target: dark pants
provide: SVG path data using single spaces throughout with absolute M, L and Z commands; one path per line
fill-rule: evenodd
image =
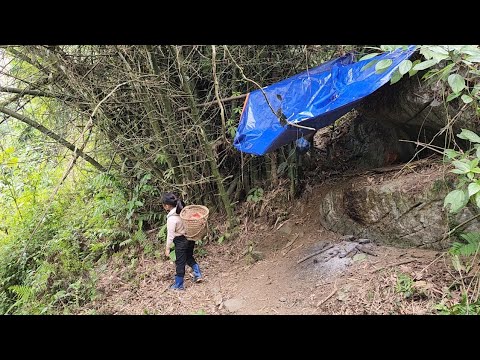
M 187 240 L 185 236 L 177 236 L 173 240 L 175 247 L 176 262 L 175 260 L 176 268 L 176 276 L 184 277 L 185 273 L 185 265 L 187 264 L 191 267 L 196 264 L 196 262 L 193 256 L 194 247 L 195 245 L 195 241 Z

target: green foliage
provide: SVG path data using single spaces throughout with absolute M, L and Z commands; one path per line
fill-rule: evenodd
M 421 45 L 416 48 L 425 60 L 417 60 L 413 63 L 408 59 L 401 62 L 392 75 L 391 84 L 397 83 L 407 72 L 411 76 L 415 75 L 418 71 L 426 71 L 422 79 L 434 81 L 436 85 L 445 83 L 449 85 L 442 88 L 444 92 L 447 103 L 459 97 L 464 102 L 462 103 L 475 105 L 480 99 L 480 88 L 479 84 L 480 72 L 480 49 L 478 45 Z M 387 51 L 392 51 L 405 45 L 383 45 L 379 48 L 371 48 L 377 51 L 365 56 L 359 60 L 373 59 L 366 64 L 361 70 L 366 69 L 374 65 L 377 72 L 385 71 L 390 65 L 383 61 L 375 61 L 374 56 L 379 54 L 378 50 Z
M 289 166 L 289 162 L 287 161 L 285 161 L 281 163 L 280 164 L 277 168 L 277 174 L 281 175 L 285 173 Z
M 144 173 L 143 171 L 136 175 L 138 180 L 131 194 L 130 200 L 127 201 L 126 219 L 131 231 L 142 223 L 156 224 L 165 222 L 166 218 L 164 212 L 157 207 L 151 207 L 152 199 L 160 198 L 160 189 L 152 184 L 152 175 L 150 172 Z M 173 168 L 169 168 L 164 174 L 164 178 L 167 179 L 173 178 L 174 174 Z
M 166 223 L 161 226 L 157 234 L 157 238 L 160 243 L 162 243 L 166 242 L 167 234 L 167 225 Z
M 225 241 L 233 237 L 234 235 L 233 233 L 229 232 L 225 232 L 225 233 L 218 237 L 217 243 L 220 244 L 221 244 Z
M 455 167 L 450 172 L 457 174 L 458 182 L 455 189 L 445 196 L 444 207 L 449 207 L 451 213 L 457 213 L 466 206 L 469 202 L 473 203 L 475 207 L 480 208 L 480 179 L 478 175 L 480 172 L 478 165 L 480 161 L 480 137 L 472 131 L 463 128 L 461 133 L 457 135 L 461 139 L 469 141 L 472 147 L 467 151 L 456 151 L 452 149 L 445 149 L 444 153 L 446 161 L 450 162 Z M 450 257 L 452 261 L 452 265 L 460 276 L 461 292 L 462 300 L 458 303 L 453 303 L 448 305 L 443 301 L 435 307 L 441 314 L 480 314 L 480 300 L 478 297 L 478 291 L 474 290 L 476 287 L 471 284 L 478 284 L 478 271 L 474 272 L 469 286 L 465 286 L 465 276 L 469 275 L 478 262 L 478 254 L 480 250 L 480 233 L 474 232 L 461 234 L 460 236 L 465 242 L 454 242 L 449 251 Z M 453 90 L 458 90 L 462 86 L 460 81 L 449 76 L 449 83 Z
M 458 184 L 456 188 L 446 195 L 444 202 L 444 207 L 449 208 L 450 213 L 457 213 L 467 205 L 470 201 L 478 207 L 480 207 L 480 168 L 478 165 L 480 161 L 480 137 L 472 131 L 463 128 L 461 133 L 456 136 L 462 139 L 467 140 L 473 144 L 472 148 L 465 152 L 459 152 L 452 149 L 447 149 L 443 152 L 446 159 L 455 167 L 450 172 L 458 175 Z
M 467 233 L 461 234 L 461 238 L 462 238 L 467 242 L 465 243 L 454 242 L 451 247 L 449 251 L 452 255 L 473 256 L 480 251 L 480 233 L 476 232 L 472 233 Z
M 252 188 L 248 193 L 247 197 L 247 201 L 255 202 L 259 202 L 263 198 L 263 194 L 264 192 L 262 188 Z
M 207 315 L 206 311 L 202 309 L 199 310 L 192 314 L 193 315 Z
M 375 65 L 375 72 L 379 74 L 385 71 L 392 65 L 393 61 L 394 60 L 388 59 L 378 61 Z
M 472 302 L 474 303 L 468 302 L 468 298 L 466 294 L 463 294 L 460 303 L 452 304 L 450 307 L 443 303 L 443 302 L 435 306 L 435 308 L 440 314 L 445 315 L 480 315 L 480 301 Z
M 232 139 L 234 139 L 239 121 L 240 116 L 242 111 L 242 107 L 238 105 L 238 107 L 233 108 L 232 113 L 233 117 L 228 119 L 227 118 L 226 124 L 227 132 Z
M 465 191 L 459 190 L 453 190 L 445 197 L 444 202 L 444 207 L 448 207 L 449 204 L 450 206 L 450 212 L 452 213 L 456 213 L 462 209 L 467 204 L 469 199 L 467 193 L 466 195 Z
M 203 241 L 201 240 L 197 241 L 196 240 L 196 245 L 194 251 L 196 257 L 204 257 L 207 255 L 207 251 L 203 245 L 204 245 Z
M 408 298 L 412 296 L 414 291 L 413 288 L 414 281 L 413 280 L 408 274 L 399 273 L 397 277 L 396 288 L 397 293 L 402 293 L 405 298 Z
M 27 162 L 22 162 L 22 167 L 16 166 L 13 172 L 8 173 L 8 183 L 16 185 L 14 196 L 0 196 L 0 217 L 3 225 L 0 229 L 0 313 L 28 314 L 70 313 L 73 309 L 94 298 L 96 275 L 92 269 L 95 262 L 99 260 L 108 250 L 110 240 L 118 236 L 116 228 L 125 217 L 124 212 L 126 202 L 119 187 L 105 175 L 95 177 L 85 175 L 65 181 L 45 215 L 44 219 L 40 218 L 50 200 L 50 187 L 58 183 L 63 171 L 47 164 L 42 164 L 44 171 L 39 173 L 37 167 L 29 167 Z M 14 152 L 10 151 L 2 153 L 2 161 L 9 160 Z M 3 171 L 2 184 L 5 185 L 5 171 Z M 20 152 L 19 158 L 26 156 Z
M 407 60 L 401 62 L 399 66 L 399 72 L 402 76 L 409 72 L 412 68 L 413 66 L 411 61 L 407 59 Z

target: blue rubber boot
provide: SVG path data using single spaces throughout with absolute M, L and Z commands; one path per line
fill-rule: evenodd
M 169 288 L 172 290 L 184 290 L 184 278 L 179 276 L 175 276 L 175 283 Z
M 201 272 L 198 264 L 194 264 L 192 267 L 194 275 L 194 279 L 193 281 L 197 283 L 202 281 L 203 280 Z

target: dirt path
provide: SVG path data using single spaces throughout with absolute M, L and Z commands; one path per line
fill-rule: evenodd
M 359 239 L 349 239 L 319 228 L 319 224 L 309 223 L 307 227 L 302 221 L 291 218 L 277 230 L 254 224 L 234 243 L 219 244 L 207 244 L 203 249 L 205 255 L 197 258 L 206 280 L 199 284 L 192 283 L 186 274 L 186 291 L 166 290 L 171 283 L 174 275 L 174 265 L 164 260 L 140 259 L 138 263 L 126 267 L 117 266 L 126 258 L 119 255 L 113 258 L 99 280 L 99 299 L 85 308 L 81 313 L 110 314 L 414 314 L 435 313 L 433 306 L 441 300 L 442 287 L 452 282 L 444 256 L 436 251 L 378 246 L 370 242 L 359 244 Z M 323 248 L 328 249 L 299 263 L 301 259 Z M 248 252 L 249 244 L 253 244 L 253 251 Z

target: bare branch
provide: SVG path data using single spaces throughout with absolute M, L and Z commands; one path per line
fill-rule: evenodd
M 21 89 L 10 87 L 4 87 L 0 86 L 0 92 L 14 93 L 23 95 L 23 94 L 36 96 L 49 97 L 55 98 L 56 96 L 52 94 L 51 94 L 38 90 Z
M 44 134 L 51 138 L 55 140 L 72 151 L 77 153 L 81 157 L 91 164 L 101 172 L 105 172 L 107 170 L 94 159 L 80 150 L 74 145 L 48 129 L 42 125 L 35 121 L 23 115 L 19 114 L 4 107 L 0 105 L 0 111 L 25 123 L 35 128 Z

